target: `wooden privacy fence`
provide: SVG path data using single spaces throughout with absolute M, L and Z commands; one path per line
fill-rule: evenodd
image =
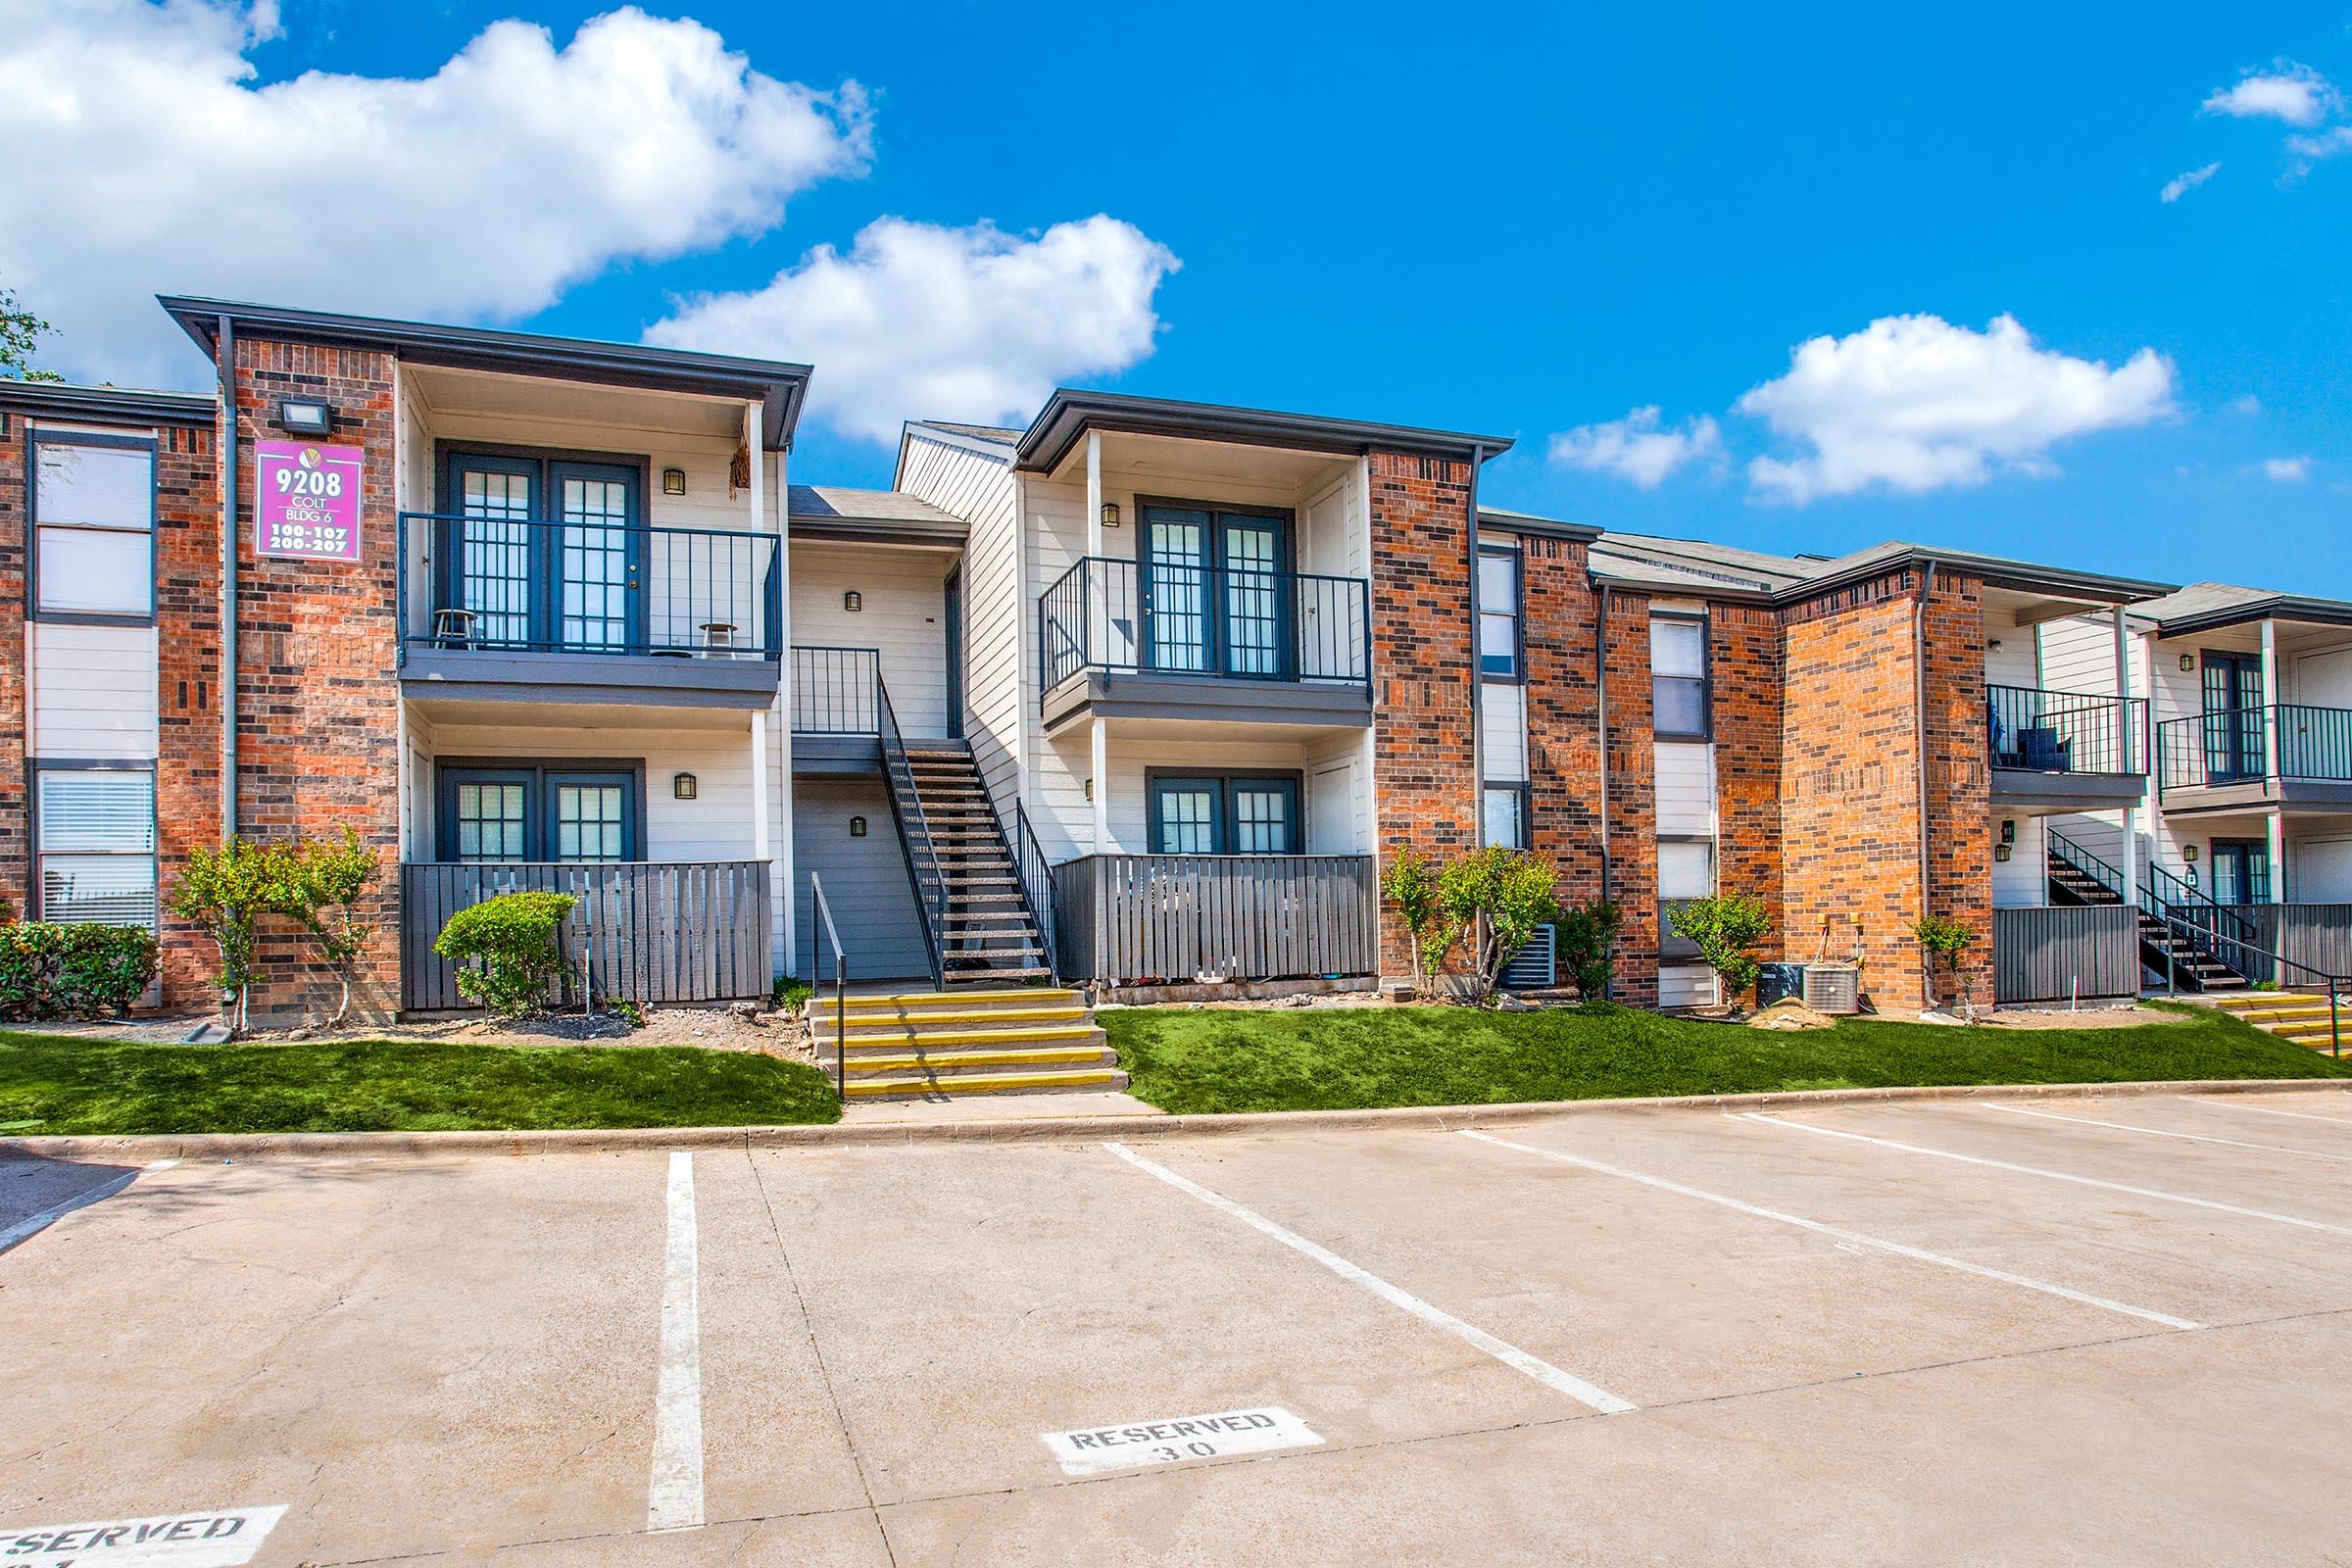
M 2234 906 L 2254 928 L 2248 940 L 2256 947 L 2301 967 L 2288 967 L 2283 975 L 2255 977 L 2274 978 L 2288 989 L 2319 984 L 2317 978 L 2304 970 L 2315 970 L 2327 975 L 2352 975 L 2352 904 L 2286 904 Z
M 468 1006 L 456 988 L 456 967 L 433 952 L 433 942 L 453 912 L 500 894 L 526 890 L 569 893 L 580 900 L 559 934 L 572 970 L 560 1000 L 578 1001 L 576 975 L 585 956 L 597 996 L 645 1003 L 687 1003 L 764 998 L 770 990 L 768 865 L 760 861 L 534 863 L 476 864 L 412 863 L 401 865 L 403 1005 L 412 1010 L 434 1010 Z
M 2034 1002 L 2135 996 L 2141 988 L 2141 964 L 2136 910 L 2121 906 L 2057 906 L 1993 909 L 1993 953 L 1996 1003 Z
M 1082 857 L 1053 867 L 1056 957 L 1063 980 L 1190 982 L 1203 973 L 1239 980 L 1375 974 L 1378 961 L 1377 911 L 1373 858 L 1367 856 L 1103 856 Z

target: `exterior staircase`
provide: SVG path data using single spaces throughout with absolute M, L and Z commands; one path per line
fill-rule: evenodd
M 1021 882 L 1018 866 L 966 741 L 923 741 L 904 744 L 905 769 L 892 771 L 893 790 L 902 796 L 900 809 L 911 817 L 919 811 L 944 886 L 944 907 L 937 930 L 945 984 L 998 985 L 1054 978 L 1046 942 Z
M 1073 991 L 1043 988 L 850 996 L 842 1009 L 844 1027 L 837 1033 L 834 1000 L 821 994 L 808 1002 L 806 1014 L 820 1067 L 831 1072 L 839 1038 L 846 1101 L 1123 1090 L 1128 1081 L 1085 1003 Z
M 2193 946 L 2187 938 L 2142 907 L 2137 914 L 2142 964 L 2153 973 L 2174 975 L 2182 988 L 2201 993 L 2245 992 L 2245 977 Z M 2046 853 L 2048 889 L 2054 903 L 2098 906 L 2120 906 L 2123 901 L 2116 888 L 2053 845 Z
M 2339 1044 L 2328 995 L 2322 994 L 2249 991 L 2235 995 L 2215 998 L 2212 1004 L 2282 1039 L 2332 1054 L 2352 1045 L 2352 1006 L 2342 1010 L 2342 1038 Z

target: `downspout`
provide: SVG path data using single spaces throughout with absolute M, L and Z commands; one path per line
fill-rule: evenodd
M 1613 865 L 1611 848 L 1611 811 L 1609 731 L 1605 631 L 1613 590 L 1606 581 L 1596 581 L 1599 594 L 1594 636 L 1598 775 L 1598 805 L 1600 874 L 1600 898 L 1603 903 L 1613 902 Z M 1613 998 L 1614 976 L 1612 964 L 1610 980 L 1604 990 L 1604 1001 Z
M 223 410 L 221 475 L 221 667 L 220 691 L 221 710 L 221 837 L 224 844 L 235 837 L 238 821 L 237 634 L 238 498 L 240 483 L 238 461 L 238 414 L 236 397 L 234 325 L 229 316 L 218 318 L 217 356 Z
M 1473 851 L 1485 848 L 1485 793 L 1483 716 L 1483 631 L 1480 618 L 1480 553 L 1478 519 L 1478 488 L 1485 448 L 1473 443 L 1469 468 L 1467 521 L 1467 557 L 1470 617 L 1470 698 L 1472 788 L 1470 813 Z M 1484 945 L 1488 929 L 1482 913 L 1472 934 L 1473 996 L 1484 1001 Z
M 1926 565 L 1922 591 L 1914 610 L 1915 766 L 1917 796 L 1918 869 L 1921 901 L 1919 914 L 1923 917 L 1931 913 L 1931 855 L 1929 836 L 1927 636 L 1926 619 L 1936 584 L 1938 564 L 1931 560 Z M 1933 956 L 1923 949 L 1923 997 L 1934 996 Z

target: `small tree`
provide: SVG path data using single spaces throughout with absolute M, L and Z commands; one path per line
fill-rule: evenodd
M 1560 965 L 1575 984 L 1583 1001 L 1596 1001 L 1605 996 L 1613 977 L 1614 948 L 1623 924 L 1622 908 L 1614 902 L 1598 899 L 1562 909 L 1556 930 L 1556 955 Z
M 1952 970 L 1956 981 L 1960 975 L 1960 956 L 1976 939 L 1975 929 L 1958 918 L 1923 914 L 1909 928 L 1925 954 L 1930 1005 L 1936 1006 L 1939 1001 L 1936 985 L 1936 958 L 1942 957 Z
M 53 330 L 48 322 L 21 305 L 13 290 L 0 284 L 0 376 L 38 381 L 55 381 L 63 379 L 57 372 L 32 368 L 30 361 L 39 337 Z
M 1440 896 L 1440 873 L 1433 862 L 1406 845 L 1396 848 L 1381 881 L 1383 894 L 1396 908 L 1410 938 L 1416 997 L 1426 1000 L 1434 995 L 1435 978 L 1443 968 L 1454 937 Z
M 358 964 L 373 929 L 360 918 L 359 905 L 379 874 L 378 857 L 347 826 L 342 840 L 305 840 L 288 856 L 279 909 L 309 932 L 340 985 L 340 996 L 328 1026 L 341 1026 L 349 1012 Z
M 233 993 L 232 1038 L 246 1031 L 250 988 L 263 976 L 258 966 L 258 924 L 262 916 L 286 906 L 289 857 L 280 847 L 251 844 L 238 837 L 220 847 L 199 846 L 192 851 L 173 887 L 169 906 L 172 913 L 202 929 L 216 944 L 221 960 L 217 980 L 223 991 Z
M 1686 902 L 1670 913 L 1672 930 L 1698 946 L 1700 958 L 1719 977 L 1723 1004 L 1729 1007 L 1755 983 L 1760 968 L 1752 951 L 1771 928 L 1764 902 L 1752 894 L 1735 890 Z
M 574 896 L 550 892 L 515 892 L 497 896 L 455 912 L 434 941 L 434 953 L 460 966 L 455 978 L 460 993 L 498 1018 L 515 1017 L 541 1009 L 553 983 L 567 966 L 558 939 L 558 928 L 578 902 Z
M 1556 919 L 1560 908 L 1554 892 L 1559 874 L 1552 859 L 1524 851 L 1491 847 L 1467 853 L 1447 864 L 1439 876 L 1439 900 L 1447 923 L 1471 951 L 1475 1000 L 1484 1004 L 1497 987 L 1502 970 L 1541 926 Z

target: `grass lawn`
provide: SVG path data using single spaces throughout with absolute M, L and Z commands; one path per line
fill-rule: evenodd
M 0 1124 L 38 1119 L 38 1125 L 0 1129 L 0 1136 L 678 1127 L 834 1122 L 839 1112 L 828 1079 L 809 1065 L 748 1053 L 678 1047 L 526 1047 L 430 1042 L 366 1042 L 211 1045 L 138 1044 L 24 1033 L 0 1033 Z
M 1850 1018 L 1826 1031 L 1776 1033 L 1612 1007 L 1490 1014 L 1463 1007 L 1392 1006 L 1340 1009 L 1190 1010 L 1160 1006 L 1107 1010 L 1098 1015 L 1131 1079 L 1130 1093 L 1169 1112 L 1188 1113 L 1480 1103 L 1863 1087 L 2219 1078 L 2352 1077 L 2352 1055 L 2338 1061 L 2216 1012 L 2183 1007 L 2177 1022 L 2099 1030 L 1970 1028 Z

